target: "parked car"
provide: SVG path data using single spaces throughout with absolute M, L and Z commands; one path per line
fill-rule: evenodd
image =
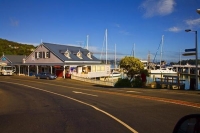
M 36 74 L 35 77 L 38 79 L 56 79 L 58 77 L 56 75 L 45 72 L 41 72 L 43 73 Z

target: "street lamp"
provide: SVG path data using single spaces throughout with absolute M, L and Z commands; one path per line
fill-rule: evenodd
M 184 31 L 189 32 L 195 32 L 195 46 L 196 54 L 195 52 L 196 58 L 196 69 L 195 73 L 196 83 L 196 91 L 198 88 L 198 47 L 197 42 L 198 44 L 197 39 L 197 31 L 192 31 L 191 29 L 187 29 Z

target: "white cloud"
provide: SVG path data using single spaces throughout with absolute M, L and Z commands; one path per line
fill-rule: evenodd
M 181 28 L 177 27 L 172 27 L 168 29 L 167 30 L 167 31 L 174 32 L 178 32 L 182 30 Z
M 120 28 L 120 25 L 119 24 L 115 24 L 115 27 Z
M 139 6 L 145 10 L 144 17 L 151 17 L 159 15 L 162 16 L 167 15 L 173 12 L 174 10 L 174 6 L 176 5 L 175 0 L 146 0 L 140 5 L 142 6 Z
M 125 30 L 122 30 L 118 32 L 122 34 L 125 35 L 131 35 L 131 33 Z
M 196 19 L 185 20 L 186 24 L 190 27 L 192 27 L 200 25 L 200 18 Z
M 90 51 L 94 53 L 98 53 L 103 50 L 101 49 L 103 48 L 99 48 L 95 46 L 90 46 L 88 47 L 89 51 Z
M 10 18 L 10 22 L 12 26 L 17 27 L 19 25 L 19 21 L 13 18 Z

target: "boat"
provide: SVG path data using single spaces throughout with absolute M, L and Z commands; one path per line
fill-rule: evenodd
M 148 62 L 147 60 L 140 60 L 143 64 L 144 65 L 144 69 L 147 70 Z
M 168 74 L 176 74 L 177 72 L 172 69 L 174 68 L 170 67 L 164 67 L 166 68 L 162 68 L 154 70 L 150 70 L 150 73 L 155 74 L 161 74 L 159 73 Z
M 161 49 L 161 53 L 160 62 L 159 69 L 151 70 L 150 69 L 150 73 L 155 74 L 163 73 L 164 74 L 176 74 L 177 72 L 173 70 L 173 67 L 161 67 L 162 55 L 162 49 L 163 43 L 164 35 L 162 35 Z
M 121 75 L 121 73 L 116 71 L 115 71 L 109 75 L 112 77 L 120 77 Z

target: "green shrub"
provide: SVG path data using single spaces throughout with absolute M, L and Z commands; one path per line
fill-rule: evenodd
M 130 80 L 126 79 L 118 79 L 118 80 L 114 86 L 115 87 L 131 87 L 131 83 Z
M 132 87 L 135 88 L 141 88 L 142 86 L 142 82 L 141 78 L 135 78 L 131 83 Z
M 142 86 L 142 81 L 140 77 L 137 77 L 131 81 L 128 79 L 118 79 L 118 80 L 114 86 L 114 87 L 118 88 L 122 87 L 126 87 L 141 88 Z

